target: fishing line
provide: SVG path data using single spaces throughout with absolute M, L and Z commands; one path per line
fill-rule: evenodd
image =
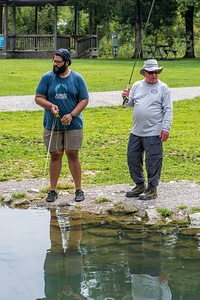
M 130 86 L 133 74 L 137 61 L 140 56 L 142 43 L 146 34 L 147 28 L 149 24 L 149 22 L 153 9 L 155 2 L 155 0 L 152 0 L 152 2 L 148 16 L 145 26 L 143 34 L 139 48 L 136 54 L 135 62 L 134 63 L 130 77 L 128 84 L 128 88 L 130 88 Z
M 48 145 L 47 154 L 45 162 L 44 173 L 43 175 L 45 178 L 47 166 L 48 164 L 50 149 L 53 135 L 54 131 L 57 121 L 57 120 L 59 117 L 58 113 L 57 115 L 54 116 L 54 118 L 51 130 L 49 143 Z
M 52 141 L 53 135 L 56 125 L 57 124 L 58 124 L 57 129 L 56 144 L 56 148 L 58 152 L 58 150 L 57 146 L 58 146 L 59 126 L 59 119 L 61 119 L 60 115 L 58 113 L 54 115 L 54 118 L 51 130 L 49 142 L 47 150 L 47 155 L 45 161 L 45 165 L 44 169 L 43 178 L 45 178 L 48 164 L 49 159 L 50 149 Z M 64 126 L 64 129 L 66 135 L 66 126 Z M 43 187 L 43 183 L 42 185 L 41 189 Z M 66 147 L 67 149 L 67 146 Z
M 6 259 L 2 257 L 1 258 L 8 266 L 19 279 L 21 282 L 25 287 L 27 291 L 33 300 L 35 299 L 29 287 L 25 282 L 23 279 L 23 277 L 19 274 L 11 263 Z

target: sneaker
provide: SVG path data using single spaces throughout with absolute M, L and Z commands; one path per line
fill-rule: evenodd
M 136 184 L 136 186 L 131 190 L 133 191 L 129 191 L 126 193 L 126 197 L 130 198 L 133 197 L 139 197 L 140 194 L 144 193 L 145 188 L 145 184 L 143 183 L 141 184 Z
M 52 190 L 48 192 L 48 195 L 46 199 L 46 202 L 54 202 L 57 198 L 58 197 L 57 193 L 53 190 Z
M 76 202 L 80 202 L 84 200 L 85 199 L 84 192 L 81 190 L 76 190 L 75 195 L 75 200 Z
M 152 186 L 152 187 L 147 188 L 144 192 L 143 194 L 139 195 L 139 200 L 149 200 L 156 199 L 158 197 L 157 192 L 157 188 L 156 186 Z

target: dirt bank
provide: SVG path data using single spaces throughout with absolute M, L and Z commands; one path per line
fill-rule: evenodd
M 127 184 L 120 184 L 105 186 L 97 186 L 89 188 L 84 188 L 86 200 L 80 203 L 76 203 L 74 200 L 74 195 L 65 190 L 59 191 L 59 196 L 55 203 L 46 203 L 45 199 L 46 195 L 41 193 L 41 188 L 48 186 L 49 183 L 47 179 L 24 179 L 20 181 L 11 180 L 11 181 L 0 182 L 0 196 L 4 198 L 4 200 L 10 202 L 9 205 L 19 206 L 26 205 L 45 207 L 60 206 L 65 206 L 70 209 L 79 208 L 83 211 L 87 211 L 91 213 L 102 214 L 107 214 L 108 209 L 111 209 L 120 205 L 125 205 L 126 209 L 130 210 L 132 206 L 135 207 L 139 210 L 144 211 L 153 208 L 165 208 L 174 211 L 181 207 L 184 207 L 188 210 L 192 208 L 200 207 L 200 185 L 195 183 L 184 181 L 175 182 L 173 181 L 165 183 L 161 182 L 158 188 L 158 199 L 147 201 L 142 201 L 135 198 L 126 198 L 125 193 L 133 187 Z M 22 197 L 18 199 L 11 199 L 13 194 L 24 194 L 24 198 Z

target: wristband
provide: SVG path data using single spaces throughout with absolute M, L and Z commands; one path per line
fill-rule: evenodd
M 71 111 L 70 115 L 72 116 L 72 119 L 75 117 L 73 113 Z

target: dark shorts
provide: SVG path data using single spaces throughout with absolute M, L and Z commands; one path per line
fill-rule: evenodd
M 58 131 L 54 131 L 44 128 L 44 135 L 43 133 L 44 141 L 45 145 L 48 152 L 53 152 L 65 149 L 68 150 L 80 150 L 82 146 L 83 134 L 83 129 L 74 130 Z

